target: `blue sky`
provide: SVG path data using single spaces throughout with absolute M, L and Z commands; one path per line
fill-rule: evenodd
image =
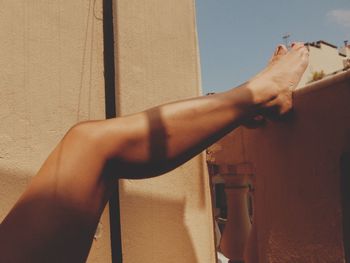
M 310 42 L 323 40 L 341 47 L 344 40 L 350 40 L 350 0 L 225 0 L 196 0 L 197 18 L 202 74 L 202 85 L 204 93 L 224 91 L 231 87 L 237 86 L 263 69 L 274 50 L 275 46 L 283 42 L 282 36 L 287 33 L 291 34 L 290 41 L 299 41 Z

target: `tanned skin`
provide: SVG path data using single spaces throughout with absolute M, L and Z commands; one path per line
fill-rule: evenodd
M 116 180 L 120 178 L 146 178 L 160 175 L 177 167 L 196 155 L 227 133 L 242 124 L 253 125 L 266 118 L 283 115 L 292 109 L 292 93 L 308 64 L 308 52 L 302 43 L 295 43 L 289 52 L 283 45 L 278 47 L 268 66 L 259 74 L 241 86 L 222 93 L 165 104 L 137 114 L 113 119 L 80 123 L 71 128 L 49 156 L 27 188 L 0 226 L 0 262 L 13 263 L 70 262 L 74 263 L 85 262 L 91 246 L 95 230 L 103 210 L 115 185 Z

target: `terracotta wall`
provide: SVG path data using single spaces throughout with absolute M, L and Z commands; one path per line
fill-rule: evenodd
M 255 213 L 254 220 L 256 228 L 257 249 L 252 248 L 248 253 L 257 255 L 260 263 L 274 263 L 345 262 L 344 247 L 349 256 L 349 210 L 350 205 L 348 196 L 349 188 L 350 112 L 350 72 L 348 71 L 312 84 L 295 92 L 295 113 L 293 118 L 283 122 L 269 123 L 264 127 L 254 130 L 242 128 L 235 131 L 219 142 L 212 150 L 217 153 L 212 156 L 212 162 L 221 165 L 233 165 L 245 162 L 252 164 L 255 168 Z
M 200 83 L 198 58 L 197 35 L 195 25 L 195 9 L 193 0 L 120 0 L 116 2 L 115 15 L 116 41 L 118 72 L 117 80 L 118 84 L 117 98 L 119 107 L 119 112 L 123 115 L 139 111 L 169 101 L 196 96 L 200 94 Z M 146 180 L 123 180 L 120 185 L 123 255 L 124 263 L 142 262 L 211 263 L 215 261 L 212 214 L 209 187 L 209 182 L 202 154 L 176 170 L 160 177 Z
M 1 26 L 0 35 L 1 42 L 0 55 L 0 94 L 0 221 L 3 219 L 25 188 L 29 180 L 36 172 L 49 153 L 69 128 L 78 121 L 90 119 L 104 119 L 103 47 L 102 28 L 102 0 L 66 0 L 52 1 L 38 0 L 34 1 L 18 0 L 2 0 L 0 4 L 0 22 Z M 103 217 L 103 233 L 101 238 L 94 242 L 94 246 L 90 256 L 89 262 L 110 262 L 110 250 L 108 212 Z

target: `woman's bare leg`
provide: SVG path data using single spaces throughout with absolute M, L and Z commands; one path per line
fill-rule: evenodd
M 52 152 L 17 203 L 0 226 L 0 262 L 14 263 L 23 262 L 84 262 L 88 254 L 96 226 L 109 197 L 115 181 L 119 178 L 145 178 L 159 175 L 178 166 L 194 156 L 228 132 L 241 124 L 248 118 L 264 113 L 266 109 L 277 108 L 277 114 L 283 114 L 291 108 L 291 89 L 297 85 L 307 65 L 307 51 L 302 44 L 296 44 L 291 51 L 275 60 L 260 74 L 240 87 L 220 94 L 181 101 L 160 106 L 138 114 L 109 120 L 81 123 L 72 128 Z

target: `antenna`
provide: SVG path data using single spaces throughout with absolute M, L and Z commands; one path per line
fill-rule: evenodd
M 282 37 L 287 48 L 291 47 L 290 46 L 289 41 L 291 34 L 289 33 L 285 33 L 287 34 L 283 35 L 283 37 Z

